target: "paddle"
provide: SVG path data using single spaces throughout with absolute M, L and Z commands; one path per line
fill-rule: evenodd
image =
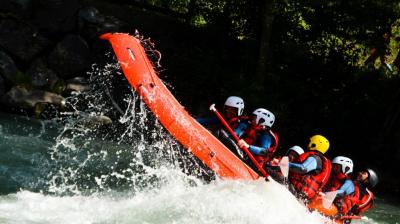
M 215 107 L 215 104 L 212 104 L 209 109 L 214 112 L 214 113 L 221 122 L 226 129 L 233 137 L 237 143 L 241 140 L 240 139 L 232 129 L 222 116 Z M 246 146 L 241 148 L 247 155 L 258 169 L 264 177 L 268 178 L 269 176 L 268 174 L 257 161 Z
M 281 172 L 284 178 L 287 178 L 289 173 L 289 160 L 288 156 L 284 156 L 280 161 L 278 165 L 279 165 Z
M 340 217 L 340 220 L 351 219 L 362 219 L 362 217 L 361 216 L 351 215 L 347 215 Z
M 323 195 L 322 199 L 323 205 L 324 208 L 329 209 L 337 195 L 337 192 L 335 191 L 330 191 L 332 192 L 327 192 Z

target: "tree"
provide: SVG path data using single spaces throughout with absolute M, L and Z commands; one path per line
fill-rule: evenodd
M 257 69 L 255 79 L 256 83 L 261 83 L 260 90 L 262 90 L 264 85 L 264 76 L 266 75 L 268 68 L 272 64 L 270 60 L 271 59 L 270 46 L 270 41 L 272 33 L 272 29 L 274 17 L 273 0 L 263 0 L 263 7 L 261 19 L 260 37 L 259 44 L 259 55 Z

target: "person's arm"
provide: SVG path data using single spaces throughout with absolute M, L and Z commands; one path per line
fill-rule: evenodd
M 248 127 L 248 123 L 246 122 L 240 122 L 237 127 L 238 128 L 234 129 L 235 134 L 239 137 L 241 137 L 245 131 Z
M 310 156 L 312 157 L 307 158 L 302 164 L 294 163 L 289 162 L 289 167 L 290 171 L 301 174 L 305 174 L 316 169 L 317 169 L 317 161 L 314 157 Z
M 355 191 L 354 184 L 351 180 L 346 180 L 342 186 L 337 190 L 335 191 L 337 192 L 337 196 L 342 197 L 346 195 L 350 195 L 351 194 Z
M 266 134 L 262 134 L 264 135 L 260 136 L 260 146 L 250 145 L 249 148 L 250 152 L 256 155 L 266 154 L 268 151 L 272 143 L 272 139 L 270 135 Z

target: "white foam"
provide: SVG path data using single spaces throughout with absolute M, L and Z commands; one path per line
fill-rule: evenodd
M 305 224 L 322 223 L 320 215 L 309 213 L 284 187 L 274 183 L 267 183 L 262 180 L 253 182 L 223 181 L 215 181 L 208 185 L 190 186 L 183 180 L 176 183 L 170 182 L 160 188 L 138 193 L 134 195 L 128 192 L 122 193 L 108 193 L 104 195 L 78 196 L 66 196 L 62 197 L 46 195 L 27 191 L 23 191 L 0 198 L 0 220 L 9 223 L 268 223 L 294 223 Z

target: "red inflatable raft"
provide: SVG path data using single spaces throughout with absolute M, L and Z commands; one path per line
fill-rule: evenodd
M 102 35 L 101 38 L 109 41 L 116 55 L 123 72 L 130 84 L 139 94 L 143 100 L 156 117 L 175 139 L 202 161 L 220 177 L 224 179 L 235 179 L 254 180 L 259 178 L 258 174 L 244 163 L 237 157 L 224 145 L 206 129 L 195 120 L 174 97 L 159 78 L 155 72 L 152 64 L 149 60 L 139 40 L 134 37 L 127 34 L 119 33 L 108 33 Z

